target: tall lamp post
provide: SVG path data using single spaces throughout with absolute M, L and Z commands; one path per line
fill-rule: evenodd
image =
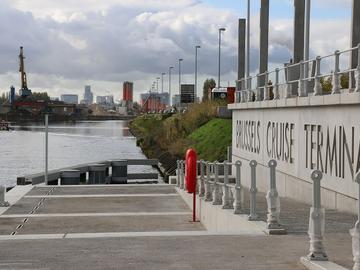
M 195 82 L 194 99 L 194 103 L 196 103 L 197 95 L 197 77 L 198 61 L 198 49 L 199 49 L 202 47 L 198 45 L 196 46 L 195 47 Z
M 305 30 L 304 49 L 304 61 L 308 61 L 309 59 L 309 53 L 310 33 L 310 26 L 311 6 L 311 0 L 306 0 L 305 5 Z M 306 81 L 305 79 L 306 94 L 307 96 L 307 90 L 308 92 L 307 85 L 307 79 L 309 75 L 309 63 L 306 63 L 304 73 L 305 71 L 305 75 Z
M 159 90 L 159 86 L 158 88 L 159 84 L 160 77 L 157 77 L 156 80 L 156 91 L 158 94 Z
M 162 89 L 161 93 L 163 93 L 164 89 L 163 85 L 164 81 L 164 75 L 167 73 L 161 73 L 161 78 L 162 82 L 161 89 Z
M 179 96 L 181 93 L 181 62 L 184 60 L 180 58 L 179 60 L 178 58 L 179 72 Z
M 245 74 L 246 74 L 245 86 L 246 88 L 244 89 L 248 89 L 248 87 L 250 87 L 248 80 L 250 75 L 250 0 L 248 0 L 247 3 L 247 16 L 246 29 L 247 27 L 246 34 L 246 70 Z
M 171 91 L 171 70 L 175 67 L 170 66 L 172 67 L 169 67 L 169 102 L 170 106 L 172 106 L 172 102 Z
M 220 82 L 221 66 L 221 32 L 225 31 L 227 29 L 223 28 L 219 28 L 219 47 L 218 64 L 218 89 L 220 89 Z

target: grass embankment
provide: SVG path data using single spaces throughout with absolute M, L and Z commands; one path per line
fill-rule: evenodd
M 226 154 L 227 148 L 231 143 L 231 120 L 216 118 L 216 106 L 219 104 L 209 103 L 202 103 L 192 107 L 184 114 L 164 115 L 154 114 L 156 115 L 144 115 L 137 118 L 132 121 L 130 126 L 132 131 L 138 139 L 138 143 L 149 158 L 157 158 L 160 153 L 167 152 L 177 158 L 183 158 L 186 150 L 192 146 L 198 153 L 198 158 L 211 161 L 217 160 L 221 161 L 226 159 Z

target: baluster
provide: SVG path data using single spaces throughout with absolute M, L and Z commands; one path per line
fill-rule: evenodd
M 180 189 L 184 189 L 185 187 L 185 176 L 184 172 L 185 162 L 181 160 L 180 163 L 180 167 L 181 165 L 180 170 Z
M 222 203 L 222 199 L 220 194 L 219 179 L 219 165 L 217 161 L 215 161 L 214 164 L 215 175 L 214 179 L 213 194 L 213 200 L 212 204 L 215 205 L 221 205 Z
M 324 235 L 325 227 L 325 209 L 321 207 L 321 190 L 320 182 L 322 178 L 322 172 L 315 170 L 311 175 L 313 182 L 313 206 L 311 207 L 309 221 L 309 228 L 308 232 L 310 239 L 310 252 L 307 256 L 309 260 L 322 261 L 327 261 L 328 258 L 325 252 L 322 240 Z
M 241 161 L 237 161 L 235 162 L 236 176 L 235 193 L 234 210 L 234 214 L 240 214 L 242 213 L 243 203 L 243 198 L 242 194 L 243 192 L 243 188 L 241 184 L 241 165 L 242 165 Z
M 322 95 L 321 75 L 321 58 L 322 57 L 318 56 L 316 58 L 316 68 L 315 79 L 314 90 L 314 94 L 315 96 L 320 95 Z
M 269 74 L 267 71 L 265 74 L 264 92 L 264 100 L 270 100 L 269 87 L 268 83 L 269 79 Z
M 358 52 L 358 64 L 357 68 L 355 72 L 355 88 L 354 92 L 360 92 L 360 43 L 357 48 Z
M 251 178 L 250 197 L 250 213 L 248 219 L 252 221 L 258 220 L 258 216 L 256 212 L 256 197 L 257 193 L 256 180 L 256 169 L 257 163 L 255 160 L 251 160 L 253 161 L 250 161 L 251 173 Z
M 285 67 L 286 81 L 285 97 L 286 98 L 290 98 L 292 95 L 291 88 L 291 84 L 289 78 L 289 71 L 290 67 L 289 65 Z
M 334 70 L 332 76 L 332 94 L 339 94 L 340 92 L 341 87 L 340 82 L 340 77 L 339 70 L 340 72 L 339 65 L 340 55 L 340 51 L 336 50 L 335 53 L 335 65 Z
M 224 169 L 224 179 L 223 188 L 222 207 L 224 209 L 232 209 L 233 207 L 230 201 L 230 197 L 229 178 L 229 166 L 228 161 L 224 161 L 223 163 Z
M 6 188 L 4 186 L 0 186 L 0 207 L 9 207 L 10 205 L 5 199 L 6 192 Z
M 352 269 L 355 270 L 360 270 L 360 171 L 355 177 L 355 182 L 359 183 L 358 184 L 359 189 L 358 196 L 358 218 L 353 229 L 349 230 L 352 237 L 352 249 L 354 265 Z
M 257 101 L 261 101 L 261 92 L 260 79 L 260 75 L 258 74 L 256 75 L 257 81 L 257 85 L 255 95 L 255 100 Z
M 274 94 L 274 100 L 278 100 L 280 98 L 279 89 L 279 70 L 280 72 L 279 68 L 276 68 L 275 71 L 275 79 Z
M 211 165 L 207 160 L 206 165 L 206 175 L 205 192 L 205 201 L 212 201 L 212 194 L 211 185 L 210 180 L 211 182 L 211 178 L 210 165 Z
M 300 75 L 299 82 L 298 95 L 299 97 L 303 97 L 307 96 L 306 89 L 305 80 L 305 76 L 304 71 L 305 65 L 303 61 L 300 61 Z
M 176 186 L 179 187 L 180 187 L 180 162 L 181 161 L 177 160 L 177 164 L 176 175 Z
M 204 161 L 202 160 L 200 160 L 200 188 L 199 197 L 204 197 L 205 193 L 205 185 L 204 181 L 205 183 L 204 170 Z
M 277 163 L 275 160 L 271 160 L 267 163 L 270 169 L 270 188 L 266 196 L 268 208 L 267 221 L 267 229 L 269 230 L 269 234 L 276 234 L 285 233 L 285 231 L 280 224 L 279 220 L 280 212 L 280 200 L 276 186 L 276 169 Z

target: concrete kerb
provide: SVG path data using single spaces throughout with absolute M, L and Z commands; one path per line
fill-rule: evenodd
M 306 257 L 301 257 L 300 261 L 307 269 L 312 270 L 346 270 L 348 269 L 341 266 L 330 261 L 316 261 L 310 260 Z
M 218 232 L 222 233 L 235 232 L 242 232 L 246 231 L 248 234 L 259 235 L 266 235 L 266 223 L 262 221 L 248 221 L 248 215 L 242 214 L 238 215 L 234 214 L 232 209 L 223 209 L 221 205 L 212 205 L 212 202 L 207 202 L 202 198 L 197 197 L 197 203 L 196 216 L 208 231 Z M 176 187 L 177 191 L 188 206 L 192 209 L 192 194 L 188 194 L 187 192 Z

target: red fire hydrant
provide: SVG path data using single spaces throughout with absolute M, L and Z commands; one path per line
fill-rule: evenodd
M 193 193 L 193 222 L 197 221 L 196 220 L 196 192 L 197 172 L 197 155 L 195 150 L 193 149 L 188 149 L 186 153 L 186 159 L 185 157 L 186 163 L 186 174 L 185 176 L 186 186 L 188 193 Z

